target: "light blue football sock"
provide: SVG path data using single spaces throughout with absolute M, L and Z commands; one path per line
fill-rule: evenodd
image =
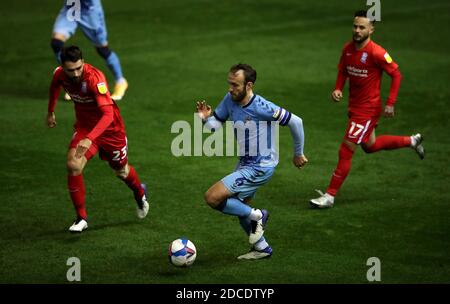
M 247 217 L 251 214 L 252 208 L 245 204 L 241 201 L 239 199 L 233 198 L 228 198 L 221 212 L 227 214 L 242 217 Z
M 120 61 L 118 57 L 115 52 L 111 52 L 111 53 L 107 59 L 106 62 L 109 69 L 110 69 L 114 76 L 116 82 L 124 78 L 123 77 Z

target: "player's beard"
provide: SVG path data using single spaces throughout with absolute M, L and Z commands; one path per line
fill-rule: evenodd
M 244 89 L 236 95 L 231 94 L 232 100 L 238 103 L 240 102 L 246 97 L 247 93 L 246 87 L 244 87 Z
M 363 43 L 369 38 L 369 35 L 368 34 L 364 36 L 365 35 L 362 35 L 359 37 L 358 38 L 356 34 L 353 34 L 353 41 L 356 43 L 362 44 Z
M 80 83 L 83 77 L 84 73 L 84 70 L 82 74 L 81 72 L 81 75 L 77 77 L 76 76 L 72 77 L 69 77 L 69 78 L 71 82 L 77 84 L 75 83 Z

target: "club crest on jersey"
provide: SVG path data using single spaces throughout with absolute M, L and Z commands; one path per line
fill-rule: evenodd
M 107 88 L 105 83 L 103 82 L 99 83 L 97 85 L 98 90 L 100 94 L 106 94 L 107 92 Z
M 363 52 L 361 57 L 360 61 L 365 64 L 367 60 L 368 54 L 367 52 Z
M 83 81 L 81 84 L 81 92 L 83 93 L 87 93 L 87 86 L 86 82 Z
M 391 63 L 393 61 L 389 54 L 386 52 L 384 55 L 384 57 L 387 63 Z

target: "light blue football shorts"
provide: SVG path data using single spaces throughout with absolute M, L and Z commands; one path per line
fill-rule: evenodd
M 275 170 L 275 167 L 263 167 L 243 166 L 239 165 L 234 172 L 226 176 L 221 180 L 229 191 L 236 195 L 238 199 L 243 200 L 247 198 L 253 198 L 258 188 L 268 182 L 271 178 Z
M 56 19 L 53 29 L 53 33 L 60 33 L 69 38 L 74 34 L 78 26 L 79 25 L 85 36 L 96 46 L 100 46 L 107 45 L 107 31 L 105 22 L 103 9 L 100 1 L 93 1 L 89 4 L 81 3 L 80 20 L 76 21 L 68 17 L 68 12 L 71 6 L 64 5 Z

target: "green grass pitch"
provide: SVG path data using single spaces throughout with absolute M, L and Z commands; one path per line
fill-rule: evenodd
M 0 173 L 0 283 L 65 283 L 68 257 L 81 258 L 81 283 L 366 283 L 367 258 L 378 257 L 381 262 L 381 283 L 450 283 L 450 234 L 449 107 L 450 94 L 449 19 L 449 1 L 382 1 L 382 20 L 377 26 L 372 39 L 387 49 L 400 66 L 403 77 L 394 120 L 381 119 L 377 134 L 409 135 L 418 132 L 425 134 L 426 159 L 422 161 L 409 149 L 365 155 L 361 149 L 354 155 L 352 171 L 337 198 L 335 209 L 309 210 L 308 200 L 316 195 L 314 189 L 325 189 L 336 164 L 338 147 L 346 125 L 346 102 L 334 105 L 329 97 L 335 81 L 337 64 L 343 43 L 351 38 L 352 13 L 366 5 L 364 1 L 174 0 L 103 1 L 111 48 L 119 55 L 130 87 L 123 101 L 118 102 L 126 125 L 129 143 L 129 159 L 150 190 L 151 206 L 149 217 L 140 222 L 135 216 L 135 205 L 131 192 L 97 156 L 86 166 L 85 175 L 90 229 L 81 235 L 70 235 L 67 230 L 75 216 L 66 187 L 65 159 L 74 117 L 72 104 L 59 100 L 56 111 L 58 126 L 51 130 L 44 125 L 49 83 L 56 64 L 49 43 L 53 23 L 63 1 L 27 1 L 10 1 L 0 12 L 0 134 L 0 153 L 2 161 Z M 203 201 L 203 193 L 212 184 L 233 170 L 236 157 L 173 157 L 170 148 L 174 135 L 170 131 L 172 123 L 178 120 L 191 121 L 196 100 L 205 99 L 215 107 L 227 90 L 226 76 L 229 67 L 238 61 L 252 64 L 258 73 L 255 92 L 303 117 L 306 136 L 305 152 L 311 163 L 300 172 L 291 164 L 292 142 L 288 129 L 280 130 L 280 162 L 272 180 L 258 191 L 254 205 L 271 211 L 266 235 L 274 250 L 273 258 L 254 262 L 239 262 L 235 257 L 248 250 L 247 240 L 236 219 L 210 209 Z M 167 256 L 169 242 L 184 235 L 194 242 L 198 250 L 197 260 L 191 268 L 179 269 L 169 264 Z M 112 74 L 79 30 L 69 42 L 81 46 L 87 61 L 104 71 L 112 86 Z M 383 99 L 388 95 L 389 77 L 383 79 Z

